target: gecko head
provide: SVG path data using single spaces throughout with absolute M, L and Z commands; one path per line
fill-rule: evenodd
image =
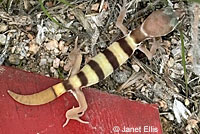
M 169 33 L 174 30 L 175 27 L 179 24 L 180 20 L 183 16 L 183 11 L 176 9 L 178 10 L 174 10 L 170 7 L 166 7 L 166 8 L 159 10 L 155 11 L 147 17 L 145 21 L 143 23 L 140 28 L 141 32 L 142 32 L 148 37 L 158 37 L 167 35 Z

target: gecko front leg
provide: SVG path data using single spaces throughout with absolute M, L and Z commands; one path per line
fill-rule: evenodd
M 79 107 L 74 108 L 74 107 L 66 112 L 66 115 L 65 115 L 67 119 L 65 123 L 64 122 L 63 127 L 65 127 L 68 123 L 70 119 L 73 119 L 78 121 L 82 123 L 88 124 L 89 122 L 81 120 L 80 117 L 84 115 L 84 113 L 87 109 L 88 105 L 87 107 L 87 103 L 84 95 L 81 89 L 79 88 L 77 89 L 74 90 L 76 91 L 69 90 L 74 96 L 78 102 L 79 106 Z
M 116 26 L 122 31 L 124 35 L 127 35 L 128 33 L 128 28 L 127 30 L 126 26 L 123 25 L 123 21 L 126 15 L 127 9 L 126 8 L 126 4 L 127 4 L 126 0 L 123 0 L 123 4 L 121 8 L 120 6 L 120 10 L 119 15 L 116 22 Z

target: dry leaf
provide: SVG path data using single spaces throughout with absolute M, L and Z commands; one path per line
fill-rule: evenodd
M 52 1 L 47 2 L 45 3 L 48 8 L 51 8 L 53 5 Z
M 176 118 L 178 123 L 181 123 L 181 117 L 184 117 L 182 118 L 187 119 L 189 114 L 189 116 L 191 116 L 191 112 L 184 106 L 182 102 L 179 101 L 175 98 L 174 102 L 173 107 L 174 114 Z
M 108 2 L 106 2 L 108 1 L 104 2 L 103 7 L 104 10 L 107 10 L 108 8 Z
M 128 80 L 121 85 L 117 90 L 119 93 L 119 91 L 124 89 L 134 84 L 135 82 L 136 84 L 136 81 L 140 80 L 138 79 L 143 79 L 144 77 L 144 73 L 138 72 L 133 74 L 128 78 Z
M 32 26 L 30 25 L 25 27 L 26 31 L 31 31 L 32 30 Z
M 27 36 L 30 40 L 33 40 L 35 38 L 32 34 L 28 33 Z
M 188 125 L 189 125 L 193 128 L 198 127 L 197 124 L 199 121 L 198 121 L 194 119 L 191 119 L 187 121 Z
M 195 129 L 199 130 L 198 124 L 196 123 L 200 122 L 194 119 L 191 119 L 187 121 L 188 124 L 185 129 L 186 129 L 187 133 L 189 134 L 193 134 L 193 129 L 197 128 Z
M 162 100 L 158 102 L 160 107 L 164 109 L 165 110 L 168 108 L 167 103 L 163 100 Z

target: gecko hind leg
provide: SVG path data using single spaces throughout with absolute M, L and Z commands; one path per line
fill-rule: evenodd
M 74 96 L 78 102 L 79 106 L 79 107 L 74 108 L 74 107 L 66 112 L 66 115 L 65 115 L 67 119 L 65 123 L 63 125 L 64 128 L 68 123 L 70 120 L 71 119 L 77 120 L 78 121 L 82 123 L 88 124 L 89 122 L 81 120 L 80 117 L 84 115 L 84 113 L 87 109 L 88 105 L 87 107 L 87 103 L 85 97 L 83 93 L 80 89 L 76 89 L 75 91 L 70 90 L 70 91 Z

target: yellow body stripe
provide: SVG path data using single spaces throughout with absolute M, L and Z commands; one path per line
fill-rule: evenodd
M 73 75 L 73 76 L 69 78 L 69 82 L 72 86 L 74 89 L 80 88 L 81 86 L 81 82 L 77 75 Z
M 115 42 L 110 46 L 107 48 L 114 54 L 117 59 L 119 64 L 122 65 L 129 57 L 123 50 L 119 45 L 119 43 L 117 42 Z
M 128 45 L 134 50 L 137 46 L 137 44 L 136 44 L 134 39 L 129 35 L 125 38 L 125 39 Z
M 87 64 L 81 69 L 82 73 L 83 71 L 88 81 L 88 84 L 85 86 L 89 86 L 94 84 L 98 82 L 99 82 L 99 78 L 98 77 L 92 68 Z
M 104 74 L 104 77 L 106 77 L 112 73 L 113 71 L 113 67 L 112 66 L 103 53 L 99 53 L 99 54 L 95 56 L 92 60 L 96 61 L 102 70 Z
M 64 85 L 61 83 L 54 85 L 53 88 L 57 96 L 59 96 L 66 92 Z

